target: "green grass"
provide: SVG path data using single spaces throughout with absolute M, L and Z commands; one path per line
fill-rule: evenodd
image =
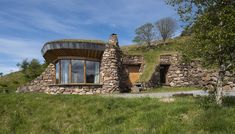
M 192 98 L 176 98 L 176 101 L 172 103 L 165 103 L 161 102 L 157 99 L 143 98 L 130 99 L 118 98 L 113 98 L 97 96 L 60 95 L 32 94 L 0 94 L 0 133 L 51 133 L 76 133 L 117 134 L 126 133 L 124 134 L 134 133 L 141 134 L 172 133 L 176 134 L 189 133 L 235 133 L 235 107 L 213 107 L 206 109 L 201 107 L 196 99 Z
M 194 87 L 155 87 L 157 88 L 152 88 L 146 91 L 143 92 L 172 92 L 187 91 L 198 90 L 202 90 L 202 89 Z
M 122 50 L 125 54 L 134 55 L 143 55 L 145 63 L 145 67 L 143 73 L 140 77 L 139 83 L 140 82 L 146 82 L 150 79 L 153 72 L 154 72 L 155 66 L 159 64 L 160 55 L 165 54 L 169 54 L 178 53 L 179 51 L 183 46 L 185 42 L 186 40 L 187 42 L 188 37 L 183 37 L 179 38 L 171 40 L 168 41 L 166 46 L 164 46 L 161 44 L 157 46 L 152 46 L 151 50 L 147 48 L 146 45 L 134 45 L 124 46 L 121 48 Z

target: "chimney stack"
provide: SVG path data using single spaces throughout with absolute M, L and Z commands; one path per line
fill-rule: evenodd
M 108 42 L 109 44 L 110 45 L 111 45 L 119 47 L 118 39 L 117 34 L 114 33 L 112 34 L 111 35 Z

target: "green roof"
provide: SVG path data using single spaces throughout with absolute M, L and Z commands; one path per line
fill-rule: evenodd
M 92 40 L 78 39 L 62 39 L 60 40 L 56 40 L 47 42 L 44 44 L 57 43 L 61 43 L 72 42 L 87 43 L 91 43 L 102 44 L 106 44 L 106 42 L 99 40 Z

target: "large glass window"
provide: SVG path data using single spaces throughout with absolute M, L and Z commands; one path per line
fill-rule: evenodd
M 71 71 L 72 77 L 72 83 L 84 83 L 84 61 L 82 60 L 72 60 L 71 63 L 72 67 Z
M 71 61 L 67 60 L 61 60 L 60 64 L 61 62 L 61 82 L 62 84 L 66 84 L 69 83 L 69 62 Z
M 59 60 L 56 64 L 56 83 L 59 84 L 80 83 L 99 83 L 99 77 L 100 63 L 95 61 L 82 60 L 78 60 L 74 59 L 75 60 Z
M 89 83 L 99 83 L 99 62 L 87 61 L 86 62 L 86 82 Z

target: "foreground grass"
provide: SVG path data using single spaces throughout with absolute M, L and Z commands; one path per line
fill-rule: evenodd
M 106 134 L 114 133 L 112 134 L 128 133 L 144 133 L 148 134 L 153 133 L 235 133 L 235 108 L 231 107 L 224 107 L 220 108 L 214 107 L 207 109 L 201 108 L 196 100 L 192 98 L 177 98 L 175 102 L 171 103 L 165 103 L 161 102 L 157 99 L 143 98 L 134 99 L 114 98 L 95 96 L 60 95 L 32 94 L 0 94 L 0 132 L 3 133 L 91 133 Z
M 155 93 L 162 92 L 173 92 L 186 91 L 201 90 L 202 90 L 202 89 L 194 87 L 158 87 L 150 89 L 146 91 L 143 92 L 148 92 L 152 93 L 157 92 Z

